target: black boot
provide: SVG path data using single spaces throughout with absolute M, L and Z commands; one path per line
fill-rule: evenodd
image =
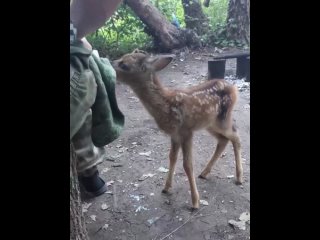
M 85 190 L 86 194 L 89 197 L 93 198 L 101 195 L 107 191 L 107 186 L 103 180 L 99 177 L 99 173 L 100 172 L 96 171 L 90 176 L 80 176 L 78 177 L 81 187 Z

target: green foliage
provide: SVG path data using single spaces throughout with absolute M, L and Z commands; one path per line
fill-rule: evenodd
M 236 40 L 232 40 L 228 39 L 227 33 L 226 28 L 227 30 L 227 22 L 228 6 L 229 0 L 211 0 L 208 8 L 204 7 L 203 8 L 204 13 L 208 16 L 209 20 L 210 31 L 202 37 L 203 42 L 208 46 L 227 47 L 231 47 L 242 48 L 246 47 L 245 44 Z M 236 25 L 231 23 L 230 27 L 237 27 Z
M 104 26 L 94 33 L 89 36 L 88 40 L 94 48 L 98 50 L 101 56 L 116 57 L 129 52 L 136 48 L 142 49 L 146 49 L 151 46 L 152 42 L 151 37 L 144 33 L 144 26 L 142 22 L 134 14 L 130 8 L 126 6 L 121 6 Z
M 203 40 L 206 44 L 210 46 L 225 47 L 241 48 L 245 48 L 246 47 L 245 44 L 239 41 L 235 40 L 230 40 L 227 35 L 226 26 L 226 24 L 224 23 L 222 24 L 218 24 L 215 26 L 215 30 L 213 31 L 208 32 L 206 35 L 202 36 Z
M 184 16 L 184 11 L 182 5 L 182 1 L 180 0 L 151 0 L 151 1 L 164 16 L 171 22 L 172 20 L 172 14 L 176 14 L 175 15 L 180 23 L 180 25 L 183 29 L 185 27 Z
M 94 48 L 98 50 L 101 56 L 117 57 L 123 54 L 131 51 L 136 48 L 146 50 L 152 47 L 152 38 L 144 32 L 144 25 L 128 6 L 122 5 L 107 23 L 95 33 L 88 36 L 88 41 L 92 44 Z M 216 46 L 223 47 L 227 46 L 236 47 L 242 47 L 242 44 L 234 41 L 228 41 L 226 34 L 226 22 L 228 6 L 228 0 L 211 0 L 209 8 L 202 6 L 204 14 L 209 18 L 209 25 L 211 30 L 207 33 L 201 36 L 203 43 L 208 46 Z M 173 13 L 179 21 L 182 28 L 185 28 L 184 13 L 181 0 L 150 0 L 171 23 Z M 201 0 L 201 4 L 204 2 Z
M 204 7 L 202 7 L 204 13 L 205 13 L 209 20 L 209 24 L 213 32 L 214 31 L 221 25 L 226 23 L 228 8 L 228 4 L 229 0 L 211 0 L 208 8 Z

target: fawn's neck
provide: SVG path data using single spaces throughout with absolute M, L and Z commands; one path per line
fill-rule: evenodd
M 144 81 L 144 84 L 143 84 L 139 86 L 132 86 L 132 88 L 150 114 L 154 117 L 156 121 L 160 118 L 161 118 L 169 114 L 169 107 L 168 98 L 166 92 L 166 91 L 163 87 L 158 78 L 155 74 L 153 74 L 149 77 L 154 78 L 150 80 L 152 81 Z

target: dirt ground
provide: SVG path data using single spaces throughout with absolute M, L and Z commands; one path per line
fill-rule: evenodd
M 107 147 L 109 156 L 99 167 L 102 176 L 108 182 L 109 190 L 106 194 L 83 204 L 88 229 L 91 240 L 112 240 L 116 239 L 155 240 L 169 239 L 182 240 L 194 240 L 203 239 L 226 240 L 233 239 L 237 240 L 250 239 L 250 220 L 245 223 L 245 231 L 228 223 L 229 220 L 239 221 L 240 215 L 245 212 L 250 212 L 250 85 L 240 80 L 234 80 L 240 89 L 239 99 L 234 111 L 234 117 L 237 122 L 242 143 L 242 152 L 244 175 L 244 183 L 241 187 L 234 183 L 235 168 L 234 155 L 231 143 L 229 143 L 223 155 L 214 167 L 207 180 L 196 178 L 200 199 L 208 201 L 208 206 L 202 205 L 199 211 L 191 212 L 189 208 L 191 204 L 191 200 L 188 181 L 182 166 L 182 155 L 180 151 L 173 184 L 172 195 L 168 196 L 161 193 L 167 173 L 160 171 L 159 168 L 168 168 L 168 158 L 170 143 L 170 139 L 158 129 L 152 117 L 148 114 L 134 94 L 127 86 L 117 84 L 117 97 L 120 108 L 126 116 L 125 128 L 120 138 L 115 141 Z M 159 74 L 165 86 L 181 88 L 196 84 L 206 79 L 208 57 L 198 52 L 179 57 Z M 204 130 L 195 133 L 193 151 L 195 175 L 198 176 L 214 152 L 216 141 Z M 235 60 L 227 60 L 226 75 L 231 75 L 235 73 Z M 141 182 L 143 174 L 152 174 Z

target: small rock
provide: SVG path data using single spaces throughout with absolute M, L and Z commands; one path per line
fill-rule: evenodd
M 200 200 L 200 204 L 206 206 L 210 205 L 209 204 L 206 200 Z
M 150 193 L 150 196 L 154 196 L 154 193 Z
M 164 173 L 166 173 L 170 170 L 163 167 L 161 167 L 157 170 Z
M 211 237 L 209 233 L 207 233 L 204 235 L 204 239 L 206 240 L 209 240 Z
M 250 221 L 250 213 L 249 212 L 245 212 L 241 214 L 239 218 L 240 221 L 244 221 L 245 222 Z
M 139 206 L 135 211 L 136 212 L 140 212 L 142 210 L 149 210 L 143 206 Z
M 150 173 L 148 174 L 144 174 L 137 180 L 142 181 L 143 181 L 149 177 L 152 177 L 156 174 L 152 174 Z
M 110 186 L 115 182 L 112 180 L 107 182 L 107 186 Z
M 105 173 L 111 169 L 107 168 L 104 168 L 101 172 L 102 174 Z
M 250 214 L 249 212 L 245 212 L 241 214 L 239 218 L 240 221 L 230 220 L 228 222 L 229 224 L 242 230 L 245 230 L 246 228 L 246 222 L 249 222 L 250 220 Z
M 103 230 L 107 230 L 107 229 L 109 226 L 110 225 L 106 224 L 102 227 Z
M 234 175 L 228 175 L 227 178 L 229 179 L 234 178 Z
M 161 218 L 159 217 L 155 217 L 147 220 L 148 226 L 150 226 L 154 223 L 159 219 Z
M 151 154 L 151 151 L 147 151 L 149 152 L 142 152 L 138 153 L 139 155 L 144 156 L 148 156 L 148 158 Z
M 241 221 L 229 220 L 228 223 L 234 227 L 236 227 L 242 230 L 245 230 L 246 229 L 245 222 Z
M 90 218 L 94 221 L 96 221 L 96 217 L 98 216 L 95 215 L 91 215 Z
M 132 195 L 132 194 L 129 196 L 137 201 L 140 201 L 140 198 L 144 198 L 142 195 L 141 197 L 138 195 Z
M 110 207 L 105 203 L 104 202 L 101 206 L 102 211 L 103 210 L 106 210 Z
M 82 209 L 83 213 L 87 212 L 89 207 L 93 204 L 91 203 L 83 203 L 82 205 Z

